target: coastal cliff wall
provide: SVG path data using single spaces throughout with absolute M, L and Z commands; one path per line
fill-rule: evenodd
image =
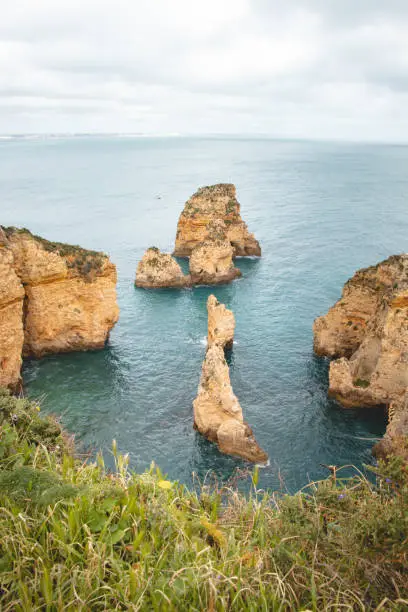
M 4 246 L 0 246 L 0 259 L 8 273 L 2 275 L 2 282 L 9 297 L 14 294 L 13 307 L 6 316 L 1 316 L 1 321 L 7 321 L 7 328 L 14 329 L 14 341 L 8 333 L 9 343 L 17 355 L 13 360 L 13 376 L 10 371 L 11 366 L 8 360 L 2 370 L 2 384 L 14 388 L 17 370 L 20 378 L 21 356 L 40 357 L 44 354 L 103 348 L 110 331 L 118 319 L 119 311 L 116 298 L 116 268 L 104 254 L 61 243 L 53 243 L 33 235 L 27 230 L 19 230 L 15 228 L 4 228 L 2 233 Z M 8 353 L 8 345 L 5 336 L 0 342 L 0 356 Z
M 25 292 L 20 280 L 16 274 L 13 265 L 13 255 L 6 245 L 5 236 L 0 234 L 0 386 L 6 386 L 15 391 L 19 390 L 20 382 L 21 358 L 24 338 L 23 323 L 23 304 Z
M 394 451 L 408 457 L 408 415 L 408 254 L 391 257 L 375 266 L 360 270 L 345 285 L 341 299 L 332 307 L 326 315 L 317 319 L 314 325 L 314 346 L 317 354 L 338 358 L 331 362 L 329 377 L 329 394 L 346 407 L 365 406 L 387 406 L 389 414 L 389 423 L 386 436 L 387 444 L 378 446 L 377 450 L 394 447 Z

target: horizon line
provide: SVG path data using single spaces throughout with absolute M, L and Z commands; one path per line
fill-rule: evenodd
M 199 138 L 203 139 L 207 138 L 232 139 L 258 139 L 263 140 L 312 142 L 331 143 L 358 144 L 370 144 L 402 146 L 408 146 L 408 140 L 386 140 L 350 139 L 338 137 L 331 137 L 289 136 L 285 136 L 259 132 L 257 133 L 220 132 L 200 133 L 185 133 L 173 132 L 155 133 L 110 131 L 102 132 L 98 131 L 60 132 L 36 132 L 18 132 L 0 133 L 0 141 L 3 140 L 44 138 L 69 138 L 92 137 L 155 138 Z

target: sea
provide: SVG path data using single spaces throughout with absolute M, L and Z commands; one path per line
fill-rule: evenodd
M 75 438 L 79 451 L 94 454 L 101 450 L 109 466 L 113 438 L 120 452 L 128 453 L 131 469 L 141 472 L 155 462 L 169 478 L 183 483 L 240 482 L 249 466 L 242 460 L 225 455 L 193 429 L 192 403 L 196 395 L 206 343 L 206 300 L 212 292 L 236 314 L 236 341 L 229 361 L 232 385 L 260 445 L 269 453 L 269 464 L 260 471 L 258 488 L 293 492 L 329 474 L 325 465 L 352 466 L 343 471 L 366 471 L 373 462 L 371 447 L 386 429 L 386 415 L 377 409 L 344 409 L 327 397 L 329 360 L 313 355 L 313 321 L 339 299 L 343 284 L 356 270 L 408 250 L 408 146 L 232 137 L 146 137 L 114 135 L 110 136 L 9 137 L 0 139 L 0 224 L 25 227 L 49 240 L 67 242 L 106 252 L 117 266 L 120 318 L 104 351 L 53 355 L 39 360 L 26 360 L 23 370 L 26 396 L 40 400 L 43 412 L 55 414 Z M 243 218 L 262 245 L 262 258 L 237 259 L 243 277 L 229 285 L 178 290 L 147 290 L 134 288 L 135 269 L 146 248 L 153 246 L 172 252 L 178 218 L 186 200 L 200 187 L 220 182 L 235 183 Z

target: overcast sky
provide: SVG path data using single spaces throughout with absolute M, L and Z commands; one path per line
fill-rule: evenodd
M 281 137 L 332 138 L 408 142 L 408 0 L 4 0 L 0 1 L 0 134 L 30 132 L 123 132 L 200 134 L 217 133 L 262 134 Z

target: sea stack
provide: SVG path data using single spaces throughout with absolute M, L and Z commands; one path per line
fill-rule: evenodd
M 384 440 L 374 449 L 378 453 L 398 453 L 408 459 L 408 279 L 408 254 L 391 257 L 375 266 L 359 270 L 345 285 L 342 296 L 326 315 L 317 319 L 314 324 L 314 347 L 317 354 L 337 358 L 330 364 L 329 385 L 329 394 L 346 407 L 387 406 L 389 415 L 389 422 Z
M 234 314 L 217 301 L 214 295 L 210 295 L 207 302 L 208 318 L 208 338 L 206 355 L 202 367 L 202 371 L 197 396 L 193 403 L 194 413 L 194 427 L 209 440 L 217 443 L 221 452 L 241 457 L 249 461 L 257 463 L 266 463 L 268 456 L 258 445 L 251 428 L 244 420 L 241 406 L 233 391 L 230 380 L 228 364 L 225 359 L 225 347 L 232 347 L 235 325 Z
M 253 234 L 249 232 L 246 224 L 242 219 L 240 213 L 240 205 L 236 197 L 236 187 L 232 184 L 218 184 L 201 188 L 187 201 L 178 222 L 174 256 L 189 257 L 195 247 L 202 243 L 214 240 L 212 236 L 214 226 L 222 222 L 225 233 L 225 239 L 232 245 L 234 256 L 261 256 L 261 247 Z
M 192 284 L 204 284 L 211 285 L 228 283 L 241 276 L 241 271 L 233 265 L 233 248 L 228 240 L 216 240 L 202 243 L 193 248 L 191 253 L 189 265 Z
M 150 247 L 145 253 L 137 268 L 135 283 L 136 287 L 151 288 L 179 288 L 191 286 L 191 280 L 189 275 L 184 275 L 179 264 L 171 255 L 161 252 L 157 247 Z
M 3 228 L 0 238 L 0 267 L 1 271 L 0 308 L 0 357 L 0 383 L 13 389 L 20 378 L 21 357 L 39 357 L 51 353 L 99 349 L 105 345 L 110 331 L 118 319 L 119 311 L 116 298 L 116 268 L 105 254 L 86 250 L 81 247 L 52 242 L 33 235 L 26 229 Z

